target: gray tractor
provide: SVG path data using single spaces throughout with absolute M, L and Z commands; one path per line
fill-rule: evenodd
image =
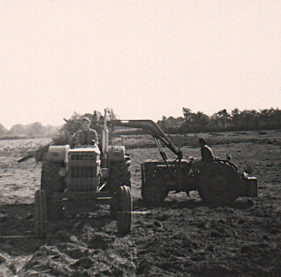
M 48 222 L 56 219 L 61 219 L 68 212 L 76 213 L 82 210 L 89 212 L 96 209 L 96 206 L 106 204 L 110 206 L 110 215 L 117 220 L 117 230 L 119 235 L 123 236 L 129 233 L 131 225 L 131 216 L 132 206 L 130 189 L 131 185 L 130 178 L 130 157 L 126 155 L 124 146 L 118 146 L 108 145 L 109 138 L 107 126 L 107 113 L 105 111 L 101 150 L 97 145 L 92 145 L 71 149 L 69 145 L 58 146 L 54 145 L 49 146 L 48 150 L 44 155 L 42 163 L 41 184 L 41 188 L 35 192 L 35 232 L 37 237 L 43 237 L 47 235 L 47 230 Z
M 110 123 L 114 125 L 135 128 L 140 128 L 147 131 L 151 135 L 152 135 L 159 150 L 162 160 L 149 160 L 142 163 L 141 166 L 142 182 L 141 191 L 143 199 L 148 205 L 157 205 L 162 203 L 170 191 L 181 192 L 183 191 L 187 193 L 193 190 L 197 190 L 202 199 L 209 204 L 227 205 L 232 203 L 240 196 L 257 197 L 257 178 L 248 176 L 244 172 L 240 173 L 236 165 L 227 160 L 216 159 L 208 163 L 201 163 L 200 169 L 192 160 L 187 160 L 183 159 L 183 154 L 181 150 L 174 145 L 156 123 L 150 120 L 115 120 Z M 175 158 L 171 160 L 168 159 L 163 147 L 164 145 L 175 154 Z

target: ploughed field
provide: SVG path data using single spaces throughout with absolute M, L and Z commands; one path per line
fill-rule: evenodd
M 212 148 L 215 155 L 223 158 L 229 153 L 232 157 L 232 161 L 242 169 L 252 170 L 252 174 L 258 178 L 259 198 L 239 198 L 232 206 L 208 206 L 202 202 L 197 193 L 193 192 L 188 196 L 184 193 L 175 194 L 170 192 L 162 207 L 148 208 L 142 203 L 140 191 L 141 182 L 140 161 L 161 158 L 151 139 L 145 136 L 130 136 L 122 138 L 131 157 L 131 167 L 133 206 L 134 211 L 131 232 L 125 237 L 117 237 L 115 223 L 109 215 L 109 206 L 100 206 L 94 212 L 80 214 L 75 217 L 68 217 L 64 220 L 50 222 L 48 229 L 49 236 L 45 239 L 37 239 L 34 235 L 34 193 L 40 186 L 41 163 L 37 163 L 32 159 L 17 164 L 18 159 L 24 156 L 28 151 L 35 150 L 41 145 L 48 143 L 47 139 L 24 140 L 0 140 L 0 276 L 216 276 L 281 276 L 281 130 L 259 132 L 236 132 L 204 134 Z M 196 144 L 197 137 L 201 134 L 182 136 L 170 136 L 174 143 L 182 147 L 184 157 L 191 156 L 200 159 L 200 151 Z M 122 142 L 116 139 L 116 143 Z

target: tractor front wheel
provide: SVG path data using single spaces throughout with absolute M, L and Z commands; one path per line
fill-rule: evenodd
M 130 189 L 128 186 L 124 185 L 120 186 L 120 190 L 118 196 L 118 209 L 116 214 L 117 224 L 117 228 L 119 235 L 124 236 L 128 234 L 130 230 L 131 224 L 132 205 Z
M 64 163 L 62 162 L 55 162 L 44 160 L 43 160 L 41 176 L 41 189 L 45 191 L 46 195 L 47 198 L 52 197 L 53 192 L 63 192 L 65 188 L 64 178 L 59 175 L 59 170 L 64 167 Z
M 117 188 L 120 186 L 125 185 L 129 187 L 131 187 L 131 183 L 130 176 L 131 178 L 130 171 L 130 157 L 126 155 L 124 161 L 115 161 L 111 163 L 110 170 L 109 183 L 111 186 L 111 187 L 116 189 Z
M 52 197 L 53 197 L 53 193 L 58 192 L 63 192 L 65 188 L 65 184 L 64 177 L 59 176 L 59 171 L 60 169 L 65 167 L 63 162 L 56 162 L 45 160 L 43 160 L 42 170 L 41 175 L 41 189 L 45 191 L 46 199 L 47 211 L 48 219 L 58 219 L 62 218 L 63 213 L 63 209 L 62 202 L 60 201 L 54 201 Z
M 113 218 L 117 218 L 116 217 L 118 209 L 118 200 L 116 196 L 114 196 L 111 201 L 110 206 L 110 214 Z
M 47 210 L 47 219 L 50 220 L 56 219 L 58 220 L 63 218 L 63 206 L 61 198 L 58 202 L 58 200 L 55 201 L 55 200 L 51 198 L 47 198 L 46 200 Z
M 47 230 L 47 213 L 46 200 L 45 191 L 43 190 L 37 190 L 35 193 L 35 205 L 34 203 L 35 209 L 35 231 L 36 237 L 41 238 L 46 236 Z

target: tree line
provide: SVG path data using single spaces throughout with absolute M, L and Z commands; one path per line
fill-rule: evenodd
M 263 109 L 258 111 L 254 110 L 245 110 L 241 111 L 237 108 L 233 109 L 230 113 L 225 109 L 219 111 L 210 116 L 207 115 L 202 112 L 192 112 L 190 108 L 182 108 L 183 116 L 181 117 L 167 117 L 163 116 L 161 120 L 156 123 L 167 133 L 178 133 L 201 132 L 224 131 L 237 131 L 271 129 L 281 129 L 281 111 L 279 108 Z
M 0 136 L 3 137 L 51 137 L 57 133 L 59 128 L 50 125 L 44 126 L 39 122 L 35 122 L 30 124 L 25 125 L 21 124 L 16 124 L 12 126 L 9 130 L 7 129 L 0 123 Z
M 57 127 L 49 125 L 43 126 L 40 122 L 36 122 L 29 124 L 25 125 L 21 124 L 16 124 L 11 127 L 10 130 L 6 129 L 0 122 L 0 138 L 19 138 L 49 137 L 53 137 L 54 141 L 60 143 L 66 143 L 69 138 L 79 129 L 81 128 L 81 119 L 85 116 L 91 119 L 92 123 L 91 127 L 95 129 L 101 134 L 102 128 L 103 118 L 102 113 L 98 111 L 94 111 L 93 113 L 86 113 L 82 115 L 76 112 L 68 119 L 62 119 L 66 122 L 61 126 Z M 110 120 L 117 118 L 112 108 L 107 108 Z
M 255 110 L 245 110 L 241 111 L 236 108 L 229 113 L 226 109 L 221 110 L 209 116 L 200 111 L 196 112 L 192 112 L 190 108 L 182 108 L 183 116 L 179 117 L 168 116 L 170 117 L 163 116 L 157 123 L 166 133 L 183 133 L 202 132 L 225 131 L 240 131 L 251 130 L 274 129 L 281 129 L 281 110 L 278 108 L 265 109 L 257 111 Z M 0 122 L 0 137 L 7 136 L 40 137 L 49 137 L 56 136 L 59 132 L 59 136 L 63 134 L 63 136 L 70 135 L 78 129 L 80 128 L 80 123 L 82 115 L 74 112 L 70 119 L 64 119 L 66 123 L 60 128 L 49 125 L 44 126 L 39 122 L 35 122 L 27 125 L 19 124 L 13 125 L 8 131 Z M 100 129 L 101 125 L 96 123 L 103 120 L 100 112 L 94 110 L 94 114 L 85 114 L 82 116 L 88 116 L 92 121 L 93 128 Z M 116 119 L 116 116 L 112 108 L 110 114 L 112 119 Z

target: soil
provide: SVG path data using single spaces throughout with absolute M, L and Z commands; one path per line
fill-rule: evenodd
M 48 236 L 44 239 L 36 239 L 34 233 L 34 193 L 40 186 L 41 163 L 37 164 L 31 159 L 21 163 L 17 162 L 24 154 L 45 143 L 47 140 L 32 140 L 0 141 L 0 276 L 281 276 L 281 131 L 267 131 L 260 133 L 250 132 L 219 134 L 210 134 L 206 137 L 211 141 L 215 156 L 223 157 L 227 154 L 232 155 L 232 161 L 242 169 L 246 169 L 258 178 L 259 198 L 239 198 L 233 205 L 223 206 L 208 206 L 200 198 L 197 192 L 191 192 L 189 196 L 183 193 L 170 192 L 162 207 L 149 208 L 145 206 L 140 196 L 141 176 L 139 163 L 145 159 L 160 158 L 156 148 L 130 148 L 133 204 L 133 222 L 130 234 L 124 237 L 119 237 L 116 232 L 116 222 L 109 216 L 109 207 L 105 205 L 97 207 L 92 211 L 66 217 L 62 220 L 55 220 L 48 223 Z M 185 156 L 199 158 L 200 152 L 197 147 L 182 146 Z

